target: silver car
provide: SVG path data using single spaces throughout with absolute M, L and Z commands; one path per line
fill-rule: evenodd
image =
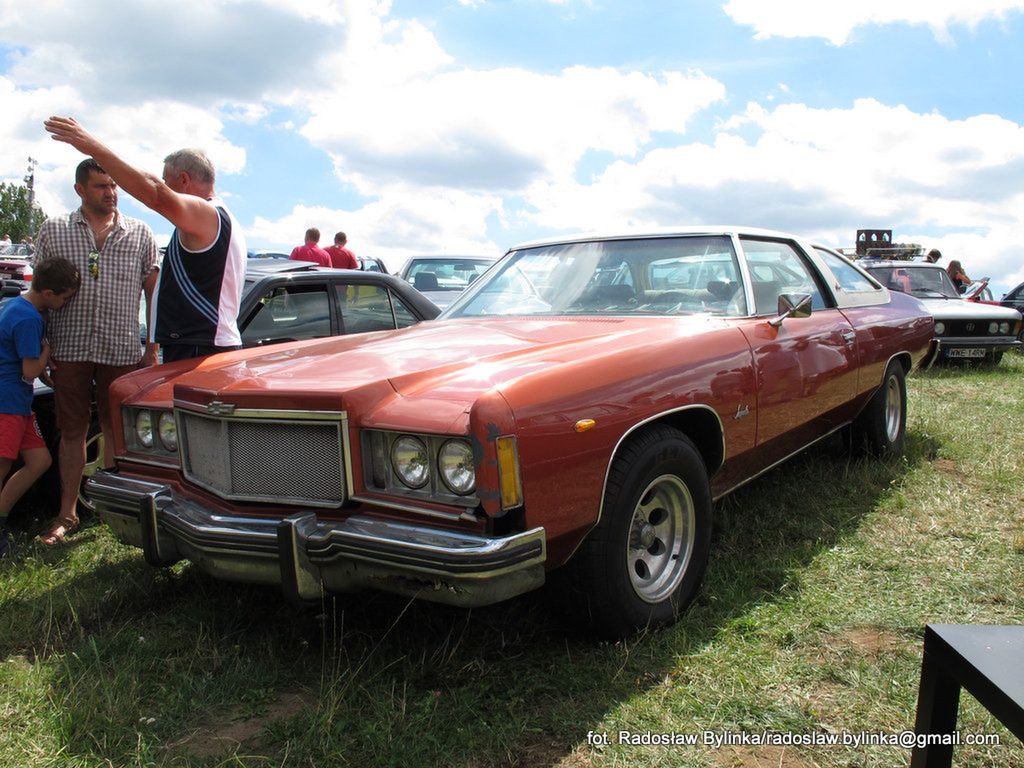
M 498 257 L 493 255 L 422 255 L 411 257 L 397 275 L 411 284 L 440 308 L 445 309 L 473 282 L 489 269 Z

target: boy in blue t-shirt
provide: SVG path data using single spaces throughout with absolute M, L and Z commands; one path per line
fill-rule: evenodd
M 81 279 L 77 267 L 66 259 L 58 258 L 42 262 L 34 272 L 31 287 L 26 293 L 7 302 L 0 309 L 0 485 L 0 557 L 6 556 L 11 545 L 6 521 L 14 504 L 49 467 L 52 460 L 32 411 L 33 381 L 44 372 L 49 362 L 50 347 L 44 337 L 44 311 L 62 307 L 77 291 Z M 7 478 L 13 463 L 20 453 L 24 466 Z

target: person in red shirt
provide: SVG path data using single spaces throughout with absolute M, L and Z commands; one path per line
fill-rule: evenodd
M 292 251 L 289 258 L 293 260 L 308 261 L 316 263 L 321 266 L 330 267 L 332 259 L 330 254 L 318 245 L 320 238 L 320 232 L 318 228 L 313 227 L 308 229 L 305 234 L 305 241 L 304 245 L 295 247 Z
M 331 259 L 331 266 L 335 268 L 354 269 L 359 269 L 357 260 L 352 251 L 345 247 L 347 242 L 347 235 L 343 232 L 337 232 L 334 237 L 334 244 L 326 249 Z

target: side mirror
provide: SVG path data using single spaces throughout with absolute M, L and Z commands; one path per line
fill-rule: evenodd
M 775 327 L 780 327 L 782 323 L 787 317 L 800 318 L 805 318 L 810 316 L 812 312 L 812 297 L 808 294 L 781 294 L 778 299 L 778 317 L 769 321 L 769 324 Z

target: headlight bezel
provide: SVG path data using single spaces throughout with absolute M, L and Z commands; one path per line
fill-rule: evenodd
M 363 447 L 363 473 L 366 489 L 371 492 L 460 507 L 476 507 L 479 503 L 476 485 L 478 462 L 470 438 L 465 436 L 443 435 L 387 430 L 363 430 L 361 439 Z M 423 467 L 427 476 L 423 478 L 409 474 L 396 458 L 396 452 L 412 450 L 417 445 L 423 446 L 426 463 Z M 452 465 L 447 479 L 441 462 L 442 450 L 454 452 L 462 458 L 461 466 Z M 464 473 L 460 481 L 455 476 L 459 472 Z
M 126 450 L 135 460 L 163 465 L 178 465 L 180 461 L 177 443 L 171 448 L 166 434 L 160 435 L 160 425 L 163 420 L 165 433 L 171 423 L 177 436 L 177 423 L 173 410 L 165 408 L 154 408 L 124 405 L 121 410 L 123 426 L 122 430 Z

